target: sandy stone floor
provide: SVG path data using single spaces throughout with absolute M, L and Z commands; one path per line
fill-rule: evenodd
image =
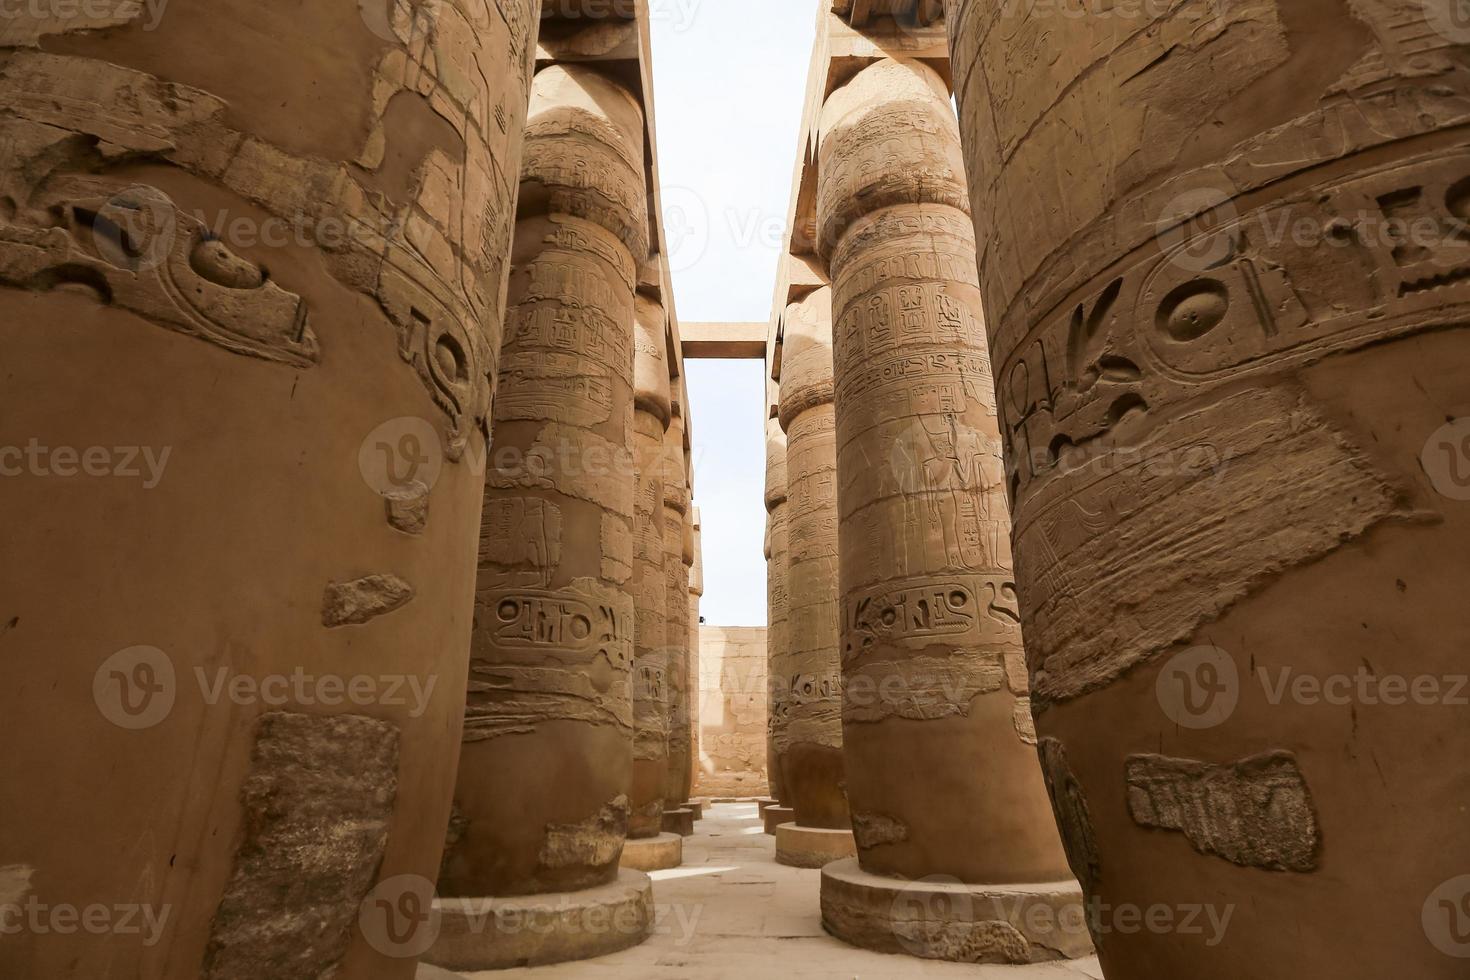
M 963 977 L 978 980 L 1102 980 L 1096 960 L 1018 967 L 960 965 L 873 953 L 850 947 L 823 933 L 819 909 L 819 871 L 787 868 L 774 861 L 774 838 L 762 834 L 755 804 L 718 804 L 707 808 L 694 836 L 685 840 L 685 862 L 681 868 L 653 873 L 659 918 L 653 937 L 636 948 L 594 960 L 536 968 L 469 974 L 475 980 L 501 978 L 585 978 L 589 980 L 754 980 L 762 976 L 804 980 L 886 980 L 890 978 Z M 455 976 L 434 970 L 436 980 Z

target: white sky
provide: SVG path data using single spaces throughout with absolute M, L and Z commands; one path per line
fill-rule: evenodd
M 681 321 L 768 321 L 778 254 L 782 243 L 819 0 L 650 0 L 657 134 L 665 221 L 678 315 Z M 687 361 L 692 412 L 696 502 L 702 517 L 705 590 L 701 612 L 710 625 L 765 625 L 763 367 L 760 361 Z

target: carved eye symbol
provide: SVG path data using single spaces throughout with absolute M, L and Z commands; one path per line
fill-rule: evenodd
M 1199 339 L 1219 325 L 1225 317 L 1230 305 L 1229 292 L 1222 282 L 1211 279 L 1199 279 L 1181 285 L 1168 294 L 1160 306 L 1156 321 L 1159 329 L 1175 341 L 1188 342 Z

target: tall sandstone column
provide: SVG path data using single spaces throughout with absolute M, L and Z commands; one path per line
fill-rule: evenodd
M 664 571 L 664 441 L 671 417 L 670 373 L 666 355 L 666 316 L 662 305 L 642 296 L 638 298 L 634 358 L 634 454 L 636 482 L 632 587 L 635 601 L 635 646 L 634 705 L 635 727 L 634 784 L 628 837 L 635 839 L 654 837 L 662 832 L 665 778 L 668 762 L 670 723 L 667 689 L 667 588 Z
M 1470 795 L 1461 760 L 1470 746 L 1462 709 L 1447 707 L 1444 678 L 1463 675 L 1470 609 L 1456 585 L 1470 575 L 1466 418 L 1470 411 L 1470 263 L 1464 245 L 1470 208 L 1470 160 L 1462 130 L 1470 115 L 1470 33 L 1451 0 L 1373 3 L 1254 2 L 1147 5 L 1132 17 L 1060 17 L 1039 7 L 951 0 L 949 21 L 1013 504 L 1018 584 L 1040 746 L 1072 867 L 1101 908 L 1205 908 L 1229 928 L 1129 930 L 1103 915 L 1096 941 L 1108 976 L 1216 980 L 1244 975 L 1461 978 L 1470 949 L 1470 846 L 1462 820 Z M 1386 844 L 1382 814 L 1411 831 L 1412 846 Z
M 664 570 L 667 595 L 666 646 L 668 661 L 667 679 L 670 731 L 667 765 L 664 778 L 665 812 L 674 813 L 687 800 L 683 778 L 690 749 L 688 691 L 688 566 L 684 560 L 690 505 L 690 492 L 684 444 L 685 424 L 683 409 L 676 391 L 672 421 L 664 442 Z
M 824 914 L 831 932 L 862 945 L 898 952 L 918 937 L 929 941 L 923 956 L 1020 963 L 1057 954 L 1058 936 L 1002 922 L 981 888 L 965 902 L 928 903 L 927 937 L 915 935 L 915 899 L 925 882 L 1009 886 L 1006 894 L 1046 903 L 1078 899 L 1056 830 L 1035 748 L 1011 560 L 1004 473 L 958 126 L 945 83 L 933 69 L 916 62 L 885 60 L 868 67 L 829 97 L 822 113 L 818 210 L 819 241 L 830 259 L 834 296 L 844 746 L 849 798 L 860 866 L 845 862 L 823 875 Z M 1081 929 L 1066 952 L 1089 952 Z
M 785 318 L 779 420 L 787 435 L 788 507 L 788 660 L 789 700 L 782 740 L 783 780 L 799 828 L 842 831 L 842 835 L 815 835 L 832 839 L 842 838 L 851 851 L 850 823 L 845 790 L 841 721 L 841 681 L 838 616 L 836 441 L 832 351 L 831 290 L 823 287 L 788 307 Z M 778 833 L 778 860 L 794 858 L 794 836 L 783 854 L 783 837 Z M 804 854 L 814 862 L 820 858 L 815 850 Z
M 0 26 L 0 399 L 5 537 L 0 620 L 6 675 L 0 708 L 11 737 L 0 774 L 0 901 L 24 907 L 127 910 L 134 929 L 43 929 L 4 914 L 0 976 L 412 978 L 412 953 L 376 910 L 403 900 L 402 883 L 431 880 L 444 842 L 463 707 L 483 453 L 498 351 L 520 144 L 540 3 L 466 4 L 390 21 L 390 5 L 220 1 L 152 10 L 130 3 L 69 17 L 16 6 Z
M 440 891 L 448 897 L 539 896 L 613 885 L 629 817 L 634 738 L 631 675 L 634 660 L 632 386 L 636 269 L 647 253 L 642 111 L 629 91 L 587 67 L 554 65 L 533 80 L 506 330 L 495 409 L 494 446 L 486 481 L 465 741 Z M 430 957 L 450 968 L 490 968 L 512 960 L 533 931 L 513 927 L 484 929 L 471 963 L 448 937 Z
M 783 778 L 784 755 L 781 751 L 790 696 L 787 559 L 788 529 L 787 438 L 776 417 L 766 422 L 766 465 L 765 504 L 768 514 L 765 551 L 767 563 L 768 617 L 768 654 L 767 673 L 768 703 L 767 766 L 771 797 L 784 807 L 791 807 Z
M 702 525 L 700 509 L 691 504 L 692 562 L 689 572 L 689 682 L 688 686 L 689 724 L 691 742 L 686 799 L 692 798 L 700 761 L 700 715 L 702 679 L 700 669 L 700 606 L 704 590 L 702 539 Z

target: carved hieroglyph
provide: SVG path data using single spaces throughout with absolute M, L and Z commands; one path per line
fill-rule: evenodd
M 29 3 L 0 17 L 0 408 L 7 445 L 48 451 L 0 486 L 7 527 L 0 587 L 7 681 L 0 712 L 16 733 L 0 777 L 0 867 L 28 867 L 34 897 L 52 908 L 144 907 L 168 914 L 155 944 L 93 928 L 0 937 L 0 976 L 327 976 L 407 980 L 414 962 L 377 947 L 356 928 L 360 900 L 379 882 L 435 873 L 454 777 L 444 741 L 459 736 L 481 478 L 470 461 L 483 455 L 501 331 L 521 140 L 540 3 L 530 0 L 442 4 L 414 23 L 394 4 L 220 0 L 155 9 L 129 2 L 84 9 Z
M 631 683 L 634 658 L 634 302 L 637 265 L 644 257 L 647 214 L 642 208 L 643 128 L 641 108 L 628 90 L 589 68 L 557 66 L 543 70 L 533 82 L 506 330 L 495 407 L 494 447 L 487 475 L 464 745 L 456 797 L 464 828 L 445 857 L 440 893 L 453 896 L 520 895 L 588 888 L 614 880 L 632 784 L 634 720 Z M 572 850 L 552 845 L 556 827 L 583 827 L 582 837 L 605 836 L 604 847 L 585 840 Z
M 779 679 L 786 701 L 775 747 L 782 764 L 783 790 L 790 794 L 797 823 L 805 827 L 843 829 L 849 826 L 844 780 L 841 711 L 842 686 L 838 616 L 837 468 L 832 348 L 832 291 L 824 287 L 786 308 L 780 396 L 780 422 L 788 438 L 786 458 L 788 479 L 787 564 L 789 657 Z
M 670 371 L 666 356 L 666 316 L 663 307 L 647 297 L 637 297 L 634 342 L 634 457 L 636 488 L 634 503 L 634 560 L 632 582 L 635 611 L 634 712 L 634 776 L 628 837 L 645 839 L 662 833 L 665 776 L 668 763 L 670 726 L 667 678 L 667 586 L 664 573 L 664 441 L 671 417 Z
M 1059 881 L 1066 867 L 1034 749 L 1011 560 L 1004 473 L 958 129 L 945 84 L 934 70 L 918 63 L 885 60 L 868 67 L 831 95 L 823 109 L 818 198 L 819 241 L 830 251 L 834 298 L 844 742 L 859 860 L 865 871 L 916 878 L 942 873 L 970 883 Z
M 673 418 L 664 440 L 664 505 L 663 512 L 664 570 L 666 593 L 666 645 L 667 660 L 666 685 L 669 707 L 669 727 L 668 761 L 664 778 L 665 807 L 676 807 L 687 799 L 687 774 L 691 752 L 688 697 L 689 677 L 689 566 L 684 560 L 690 508 L 690 490 L 684 445 L 685 425 L 682 406 L 675 394 Z
M 781 750 L 786 717 L 789 706 L 790 690 L 784 679 L 790 676 L 787 563 L 788 559 L 788 521 L 787 438 L 776 417 L 766 422 L 766 459 L 765 504 L 768 514 L 765 545 L 767 564 L 768 616 L 767 701 L 768 718 L 767 735 L 767 770 L 771 796 L 789 808 L 782 775 L 784 762 Z
M 1425 904 L 1453 869 L 1470 866 L 1460 813 L 1470 798 L 1454 760 L 1470 749 L 1470 729 L 1433 701 L 1397 699 L 1389 682 L 1462 674 L 1470 607 L 1439 585 L 1470 575 L 1469 455 L 1454 426 L 1470 412 L 1465 378 L 1470 370 L 1470 159 L 1463 142 L 1470 111 L 1470 33 L 1452 0 L 1178 2 L 1139 7 L 1133 16 L 1064 17 L 1042 6 L 949 0 L 948 19 L 1013 507 L 1018 588 L 1039 734 L 1066 748 L 1076 798 L 1089 801 L 1102 905 L 1144 907 L 1210 898 L 1235 913 L 1218 945 L 1153 931 L 1099 933 L 1101 962 L 1111 976 L 1223 980 L 1269 962 L 1275 975 L 1458 977 L 1464 964 L 1426 941 L 1420 911 L 1462 936 L 1470 931 L 1463 909 Z M 1413 848 L 1384 848 L 1380 813 L 1415 831 Z M 1283 921 L 1298 935 L 1371 936 L 1372 943 L 1294 944 L 1282 940 Z M 1289 752 L 1291 765 L 1241 770 Z

